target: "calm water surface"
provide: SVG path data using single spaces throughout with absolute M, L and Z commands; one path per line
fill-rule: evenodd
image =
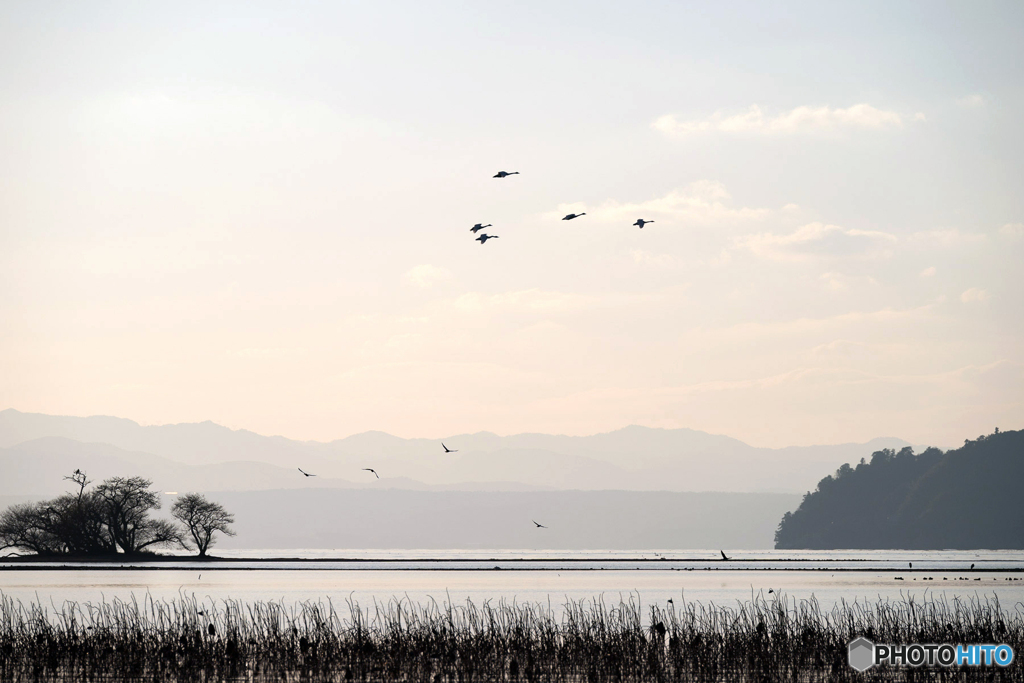
M 556 611 L 565 601 L 603 598 L 608 605 L 633 595 L 646 604 L 664 604 L 667 600 L 734 605 L 771 589 L 793 600 L 816 599 L 826 610 L 840 600 L 874 603 L 880 599 L 997 597 L 1004 609 L 1024 611 L 1024 553 L 1017 551 L 725 551 L 732 559 L 724 563 L 716 550 L 615 551 L 427 550 L 337 550 L 233 551 L 218 554 L 245 561 L 197 563 L 186 559 L 157 566 L 113 563 L 81 569 L 70 563 L 47 563 L 48 570 L 26 568 L 0 559 L 0 592 L 17 600 L 57 606 L 64 601 L 93 602 L 147 596 L 170 600 L 182 593 L 215 602 L 223 599 L 300 601 L 329 599 L 345 613 L 347 598 L 365 607 L 399 598 L 420 602 L 508 601 L 549 603 Z

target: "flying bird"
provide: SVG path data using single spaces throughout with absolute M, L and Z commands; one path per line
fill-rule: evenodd
M 720 550 L 721 555 L 723 560 L 727 561 L 731 558 L 728 558 L 724 552 L 725 551 Z
M 568 214 L 561 219 L 563 220 L 571 220 L 581 216 L 586 215 L 585 212 L 583 213 L 578 213 L 580 214 L 572 213 Z
M 445 452 L 447 453 L 451 453 L 458 452 L 458 449 L 450 449 L 445 446 L 442 441 L 442 448 L 443 446 Z
M 500 237 L 496 235 L 489 235 L 485 233 L 481 233 L 479 237 L 475 238 L 477 242 L 478 240 L 481 244 L 485 244 L 488 239 L 494 239 Z
M 511 175 L 518 174 L 520 173 L 518 172 L 512 172 L 500 171 L 492 177 L 497 178 L 504 178 Z
M 637 219 L 637 220 L 633 225 L 637 226 L 641 229 L 643 229 L 644 225 L 649 223 L 653 223 L 655 221 L 651 221 L 642 219 Z
M 370 468 L 363 468 L 364 471 L 369 471 L 375 475 L 378 479 L 380 478 L 379 476 L 374 469 Z
M 482 225 L 484 224 L 477 223 L 471 228 L 470 229 L 471 232 L 475 233 L 487 227 L 492 227 L 492 224 Z
M 549 528 L 539 523 L 534 520 L 531 520 L 535 525 L 538 528 Z
M 305 472 L 305 471 L 300 468 L 296 468 L 306 477 L 313 477 L 317 476 L 317 475 Z

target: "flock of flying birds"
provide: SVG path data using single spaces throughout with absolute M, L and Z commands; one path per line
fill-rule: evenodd
M 454 453 L 458 452 L 458 449 L 449 449 L 442 441 L 441 445 L 445 453 Z M 297 468 L 300 473 L 307 477 L 316 477 L 316 474 L 307 472 L 301 468 Z M 363 471 L 367 471 L 373 474 L 377 479 L 381 479 L 379 475 L 373 468 L 362 468 Z M 548 528 L 548 527 L 533 520 L 530 520 L 535 524 L 536 528 Z
M 481 232 L 475 239 L 484 245 L 489 239 L 495 239 L 499 237 L 498 235 L 492 235 Z M 486 224 L 477 223 L 469 231 L 475 234 L 494 225 Z M 514 175 L 521 174 L 517 171 L 511 172 L 504 171 L 500 171 L 492 177 L 501 179 Z M 564 216 L 562 220 L 572 220 L 580 217 L 586 215 L 585 211 L 580 213 L 570 213 Z M 646 224 L 655 222 L 652 220 L 638 219 L 633 225 L 642 229 Z M 363 471 L 367 471 L 373 474 L 378 479 L 380 478 L 378 473 L 372 468 L 363 468 Z M 316 475 L 297 468 L 305 477 L 315 477 Z M 457 452 L 457 449 L 450 449 L 442 443 L 445 453 L 452 453 Z M 537 528 L 549 528 L 539 523 L 531 519 Z M 723 559 L 727 559 L 724 554 L 722 552 Z
M 497 235 L 491 235 L 486 233 L 482 233 L 474 239 L 484 245 L 490 239 L 494 239 L 500 237 Z M 476 223 L 469 231 L 475 234 L 484 229 L 493 226 L 492 224 L 485 224 Z M 514 172 L 500 171 L 492 177 L 495 178 L 505 178 L 510 176 L 519 174 L 518 170 Z M 580 217 L 586 215 L 585 211 L 580 213 L 570 213 L 564 216 L 561 220 L 572 220 Z M 652 220 L 637 219 L 632 225 L 636 226 L 642 229 L 646 224 L 655 222 Z

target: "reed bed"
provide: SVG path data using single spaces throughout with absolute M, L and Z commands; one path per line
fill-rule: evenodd
M 1024 619 L 1020 606 L 1005 611 L 995 599 L 937 599 L 842 603 L 824 611 L 814 599 L 802 601 L 758 594 L 733 607 L 688 603 L 644 608 L 636 594 L 609 607 L 601 598 L 565 604 L 558 614 L 549 606 L 504 601 L 460 604 L 416 603 L 400 598 L 365 609 L 349 600 L 340 612 L 330 600 L 287 605 L 277 602 L 201 601 L 184 593 L 174 600 L 139 599 L 55 605 L 23 604 L 0 594 L 0 681 L 161 681 L 169 683 L 228 681 L 326 682 L 379 681 L 469 682 L 474 681 L 630 682 L 635 681 L 825 681 L 1024 680 L 1024 668 L 1017 662 L 1005 669 L 875 667 L 864 676 L 847 665 L 847 642 L 861 635 L 880 643 L 1009 643 L 1016 653 L 1024 653 Z

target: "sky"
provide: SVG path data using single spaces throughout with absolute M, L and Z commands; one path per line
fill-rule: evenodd
M 949 447 L 999 428 L 1024 428 L 1024 50 L 1024 4 L 1006 3 L 681 3 L 536 2 L 44 3 L 14 1 L 0 9 L 0 408 L 55 414 L 122 416 L 147 424 L 204 421 L 302 439 L 329 440 L 372 429 L 407 437 L 434 437 L 464 432 L 593 434 L 632 424 L 725 433 L 760 447 L 850 442 L 885 436 Z M 481 245 L 467 229 L 479 221 L 500 238 Z

